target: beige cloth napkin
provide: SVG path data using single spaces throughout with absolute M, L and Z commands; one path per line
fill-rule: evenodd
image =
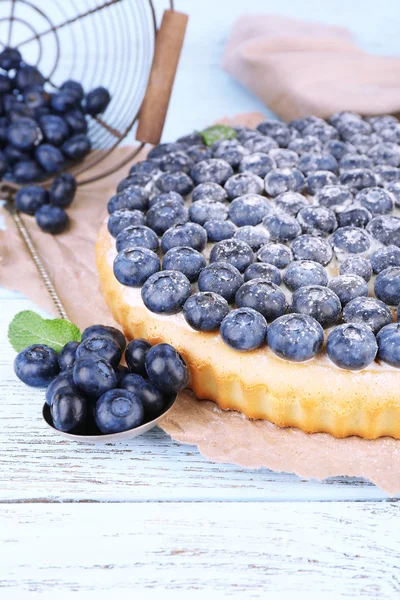
M 311 115 L 327 118 L 336 111 L 349 110 L 368 115 L 387 113 L 396 113 L 400 111 L 400 58 L 371 55 L 359 48 L 353 40 L 350 32 L 346 29 L 317 23 L 306 22 L 277 15 L 258 15 L 243 15 L 235 24 L 223 57 L 223 68 L 256 95 L 276 114 L 285 120 Z

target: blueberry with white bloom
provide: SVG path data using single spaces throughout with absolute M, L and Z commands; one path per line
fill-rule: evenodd
M 314 261 L 305 260 L 301 261 L 294 261 L 288 266 L 284 274 L 283 279 L 286 286 L 292 291 L 293 291 L 301 287 L 312 285 L 326 286 L 328 283 L 328 276 L 326 271 L 322 265 Z
M 267 198 L 257 194 L 246 194 L 233 200 L 230 205 L 229 210 L 229 219 L 238 226 L 255 225 L 261 223 L 262 219 L 273 210 L 271 203 Z
M 146 225 L 154 231 L 158 235 L 162 235 L 173 226 L 179 224 L 183 224 L 189 221 L 189 214 L 187 208 L 181 205 L 181 203 L 175 200 L 163 200 L 158 202 L 148 210 L 146 217 Z
M 306 153 L 313 152 L 319 153 L 323 150 L 322 144 L 319 139 L 314 136 L 309 135 L 302 137 L 296 138 L 291 140 L 288 146 L 289 149 L 295 151 L 299 155 Z
M 400 367 L 400 323 L 393 323 L 383 327 L 377 335 L 378 353 L 378 359 L 382 360 L 387 363 L 395 367 Z
M 360 190 L 371 187 L 376 186 L 378 182 L 378 179 L 375 173 L 370 169 L 355 169 L 351 170 L 343 171 L 340 175 L 339 179 L 341 185 L 346 185 L 355 193 Z
M 171 142 L 169 143 L 163 143 L 159 144 L 151 149 L 148 155 L 148 159 L 154 159 L 158 161 L 165 155 L 173 152 L 182 150 L 185 151 L 187 147 L 186 144 L 179 142 Z
M 261 279 L 269 281 L 273 283 L 278 286 L 281 284 L 282 277 L 280 272 L 278 268 L 272 264 L 264 263 L 252 263 L 246 270 L 244 274 L 244 280 L 245 282 L 249 281 L 253 279 Z
M 147 160 L 137 162 L 131 167 L 129 171 L 129 175 L 136 173 L 141 174 L 151 175 L 156 174 L 159 170 L 158 162 L 150 159 L 145 159 Z
M 380 300 L 391 306 L 397 306 L 400 302 L 400 267 L 388 267 L 378 274 L 375 280 L 374 289 L 376 297 Z
M 337 218 L 338 224 L 340 228 L 345 227 L 351 226 L 361 228 L 365 228 L 369 222 L 372 218 L 372 214 L 364 207 L 353 204 L 346 207 L 343 211 L 337 212 Z
M 244 173 L 239 173 L 231 176 L 226 182 L 224 187 L 228 195 L 228 198 L 232 200 L 246 194 L 261 194 L 263 191 L 263 180 L 253 173 L 246 172 Z
M 259 132 L 276 140 L 279 146 L 283 148 L 287 146 L 290 141 L 291 137 L 291 133 L 289 127 L 284 123 L 280 121 L 273 119 L 267 119 L 260 123 L 256 128 Z
M 216 293 L 220 295 L 230 303 L 234 300 L 237 291 L 243 282 L 243 277 L 237 268 L 231 264 L 226 262 L 222 262 L 218 263 L 214 263 L 209 265 L 200 272 L 198 280 L 198 287 L 200 291 L 208 291 Z
M 228 198 L 226 190 L 222 186 L 217 183 L 213 182 L 207 182 L 199 184 L 195 187 L 192 193 L 192 202 L 196 202 L 200 200 L 204 200 L 218 202 L 225 202 Z
M 372 159 L 365 155 L 356 153 L 348 153 L 341 158 L 339 162 L 339 168 L 341 172 L 343 171 L 357 169 L 372 169 L 374 165 Z
M 292 301 L 291 312 L 305 314 L 310 316 L 317 320 L 324 328 L 330 327 L 336 324 L 339 320 L 341 312 L 341 304 L 337 295 L 332 291 L 326 287 L 317 285 L 311 285 L 298 288 L 293 294 Z
M 308 206 L 308 207 L 301 209 L 297 216 L 297 219 L 303 233 L 321 237 L 326 237 L 334 231 L 338 226 L 335 214 L 332 210 L 323 206 Z
M 254 254 L 250 246 L 246 242 L 236 239 L 231 239 L 229 240 L 224 240 L 215 244 L 211 250 L 210 255 L 210 263 L 219 262 L 229 263 L 236 267 L 240 272 L 244 272 L 249 265 L 254 262 Z
M 221 323 L 229 311 L 229 303 L 221 296 L 213 292 L 198 292 L 187 299 L 183 307 L 183 312 L 185 319 L 194 330 L 201 331 L 214 331 L 219 329 Z
M 330 171 L 326 171 L 321 170 L 310 173 L 307 177 L 306 182 L 307 190 L 310 195 L 314 195 L 320 190 L 329 185 L 334 185 L 338 184 L 338 179 L 336 175 Z
M 314 116 L 310 116 L 306 117 L 301 117 L 294 119 L 289 122 L 289 127 L 295 129 L 301 133 L 303 133 L 307 127 L 311 124 L 315 123 L 319 124 L 323 124 L 326 122 L 322 118 Z
M 352 370 L 359 370 L 364 368 L 374 361 L 377 353 L 377 345 L 375 337 L 370 328 L 364 325 L 357 323 L 340 325 L 330 332 L 327 339 L 326 350 L 331 361 L 337 366 L 343 369 Z
M 144 304 L 151 312 L 162 314 L 174 314 L 180 311 L 183 305 L 191 293 L 191 285 L 187 277 L 179 271 L 165 270 L 150 276 L 143 285 L 141 293 Z
M 193 146 L 204 145 L 204 142 L 202 137 L 200 133 L 198 132 L 193 132 L 188 134 L 187 134 L 177 139 L 177 142 L 185 145 L 189 147 L 186 149 L 188 149 Z
M 129 226 L 121 231 L 116 238 L 116 248 L 118 252 L 126 248 L 140 247 L 149 249 L 155 252 L 158 248 L 159 244 L 158 238 L 152 229 L 143 225 L 138 225 L 136 226 Z
M 373 172 L 374 172 L 378 179 L 378 183 L 381 185 L 397 182 L 397 184 L 400 180 L 400 168 L 396 167 L 393 167 L 389 165 L 378 165 L 373 168 Z
M 221 140 L 214 143 L 212 147 L 213 155 L 215 158 L 224 159 L 228 163 L 234 168 L 238 167 L 243 157 L 248 154 L 248 150 L 241 145 L 238 140 Z
M 358 133 L 352 136 L 347 143 L 354 148 L 352 152 L 353 154 L 357 152 L 361 154 L 366 155 L 372 146 L 379 142 L 383 141 L 377 134 L 373 133 L 369 135 Z
M 335 277 L 328 283 L 328 287 L 338 296 L 343 306 L 355 298 L 359 297 L 368 296 L 368 286 L 365 280 L 360 276 L 352 274 L 339 275 Z
M 371 131 L 371 127 L 366 121 L 360 120 L 347 120 L 337 125 L 337 129 L 342 139 L 349 141 L 355 137 L 353 136 L 357 134 L 361 134 L 368 135 Z
M 380 142 L 374 146 L 369 150 L 368 154 L 376 164 L 381 164 L 390 165 L 396 167 L 400 166 L 400 148 L 397 143 L 387 142 Z
M 268 345 L 275 354 L 283 359 L 298 362 L 306 361 L 314 357 L 321 349 L 324 339 L 323 327 L 313 318 L 307 315 L 299 314 L 288 314 L 280 317 L 270 324 L 267 334 L 267 341 Z
M 223 320 L 220 327 L 220 335 L 225 343 L 236 350 L 245 351 L 253 350 L 259 348 L 265 341 L 267 330 L 267 324 L 265 318 L 258 312 L 250 308 L 239 308 L 230 312 Z
M 400 248 L 394 245 L 390 245 L 385 247 L 379 248 L 372 253 L 370 257 L 371 264 L 373 269 L 374 273 L 379 273 L 385 269 L 389 267 L 400 267 Z
M 183 172 L 189 174 L 192 167 L 193 167 L 194 163 L 187 153 L 184 151 L 176 151 L 164 155 L 161 159 L 159 163 L 159 167 L 161 171 L 170 173 L 177 172 Z
M 186 149 L 186 154 L 190 157 L 193 163 L 197 163 L 201 161 L 213 158 L 213 154 L 212 149 L 208 147 L 203 145 L 194 145 Z
M 173 191 L 178 193 L 183 196 L 188 195 L 192 190 L 194 186 L 193 181 L 189 175 L 181 171 L 180 172 L 164 173 L 159 177 L 155 180 L 155 185 L 159 191 L 165 193 Z
M 394 200 L 395 204 L 395 205 L 398 209 L 400 206 L 400 181 L 394 181 L 385 185 L 385 189 L 391 194 Z
M 374 131 L 378 133 L 382 130 L 395 127 L 398 123 L 398 119 L 392 115 L 380 115 L 376 116 L 372 116 L 367 119 Z
M 199 252 L 191 247 L 185 246 L 174 247 L 167 251 L 163 258 L 162 266 L 164 270 L 178 271 L 184 274 L 190 282 L 196 281 L 201 270 L 206 267 L 206 261 L 203 255 Z
M 188 246 L 200 252 L 205 248 L 207 241 L 207 234 L 204 228 L 200 224 L 189 222 L 187 223 L 174 225 L 163 234 L 161 244 L 162 251 L 165 253 L 173 247 L 182 246 Z
M 366 229 L 371 236 L 383 244 L 388 245 L 392 244 L 400 247 L 400 217 L 393 215 L 382 215 L 373 218 L 367 225 Z
M 133 248 L 129 247 L 120 251 L 114 260 L 113 269 L 114 274 L 117 280 L 124 285 L 134 287 L 140 286 L 152 275 L 160 270 L 160 262 L 158 256 L 153 252 L 146 248 Z
M 114 237 L 117 237 L 120 232 L 126 228 L 130 226 L 145 225 L 145 217 L 142 211 L 137 210 L 119 209 L 111 214 L 108 220 L 107 224 L 109 233 Z
M 315 204 L 329 208 L 335 211 L 347 206 L 353 201 L 353 196 L 348 186 L 340 185 L 329 185 L 318 191 L 315 196 Z
M 250 226 L 244 226 L 237 229 L 234 234 L 232 238 L 246 242 L 251 248 L 256 253 L 261 247 L 265 245 L 270 241 L 270 237 L 267 230 L 261 228 Z
M 314 122 L 309 124 L 303 131 L 303 135 L 311 135 L 317 137 L 323 144 L 329 140 L 339 138 L 338 133 L 336 129 L 332 126 L 325 122 L 319 123 Z
M 306 186 L 306 182 L 304 176 L 298 168 L 283 168 L 281 169 L 273 169 L 267 174 L 264 180 L 265 191 L 269 195 L 273 197 L 288 191 L 302 192 Z
M 315 261 L 325 266 L 332 260 L 333 254 L 332 248 L 329 242 L 323 238 L 314 237 L 307 234 L 303 234 L 294 240 L 291 247 L 295 260 L 310 260 Z
M 146 210 L 148 207 L 149 192 L 136 186 L 131 186 L 113 196 L 108 203 L 108 212 L 111 214 L 116 211 L 124 208 L 130 210 Z
M 392 322 L 392 313 L 386 304 L 378 299 L 370 297 L 358 297 L 351 301 L 344 307 L 343 314 L 343 321 L 347 323 L 358 323 L 369 326 L 375 334 L 384 326 Z
M 277 167 L 274 160 L 269 156 L 265 153 L 261 152 L 254 152 L 243 157 L 239 165 L 238 169 L 240 173 L 245 172 L 250 172 L 262 178 L 266 176 L 268 172 Z
M 172 192 L 167 192 L 158 194 L 149 199 L 149 208 L 152 208 L 156 204 L 160 202 L 167 202 L 171 201 L 176 202 L 184 206 L 184 199 L 182 195 L 176 192 L 170 191 Z M 162 206 L 164 205 L 159 205 Z
M 263 263 L 271 264 L 275 266 L 279 269 L 283 269 L 287 267 L 289 263 L 293 261 L 293 254 L 290 248 L 280 243 L 271 243 L 264 246 L 258 251 L 257 256 L 257 260 Z
M 297 153 L 291 150 L 284 148 L 276 148 L 269 151 L 269 156 L 275 163 L 277 168 L 293 167 L 297 167 L 299 161 L 299 157 Z
M 351 150 L 351 146 L 348 142 L 344 142 L 336 139 L 332 139 L 325 142 L 323 149 L 328 153 L 334 156 L 337 161 L 340 161 L 341 158 Z
M 238 307 L 248 307 L 255 310 L 264 316 L 267 321 L 272 321 L 286 312 L 287 308 L 287 301 L 284 292 L 275 284 L 268 280 L 259 278 L 252 279 L 244 283 L 238 290 L 235 297 L 235 302 Z
M 232 222 L 227 220 L 223 221 L 213 220 L 207 220 L 203 226 L 207 233 L 208 241 L 211 242 L 218 242 L 223 240 L 232 238 L 236 230 L 236 226 Z
M 311 153 L 304 153 L 300 158 L 299 163 L 299 167 L 300 171 L 306 175 L 318 171 L 331 171 L 336 174 L 337 170 L 337 162 L 333 155 L 326 152 L 317 153 L 313 152 Z
M 253 135 L 243 143 L 244 147 L 251 153 L 256 153 L 258 152 L 266 154 L 273 148 L 278 148 L 279 146 L 276 140 L 271 137 L 259 134 L 257 135 Z
M 378 187 L 368 188 L 357 193 L 355 200 L 362 206 L 371 212 L 373 216 L 391 213 L 394 205 L 394 198 L 387 190 Z
M 275 197 L 273 202 L 275 207 L 293 216 L 297 215 L 301 209 L 306 207 L 309 205 L 306 198 L 301 194 L 297 192 L 288 191 L 278 195 L 279 196 Z
M 220 202 L 215 202 L 211 200 L 202 199 L 192 204 L 189 208 L 189 217 L 191 221 L 203 226 L 207 221 L 212 220 L 223 221 L 228 218 L 228 207 L 224 204 Z
M 351 226 L 343 227 L 336 230 L 330 237 L 330 242 L 335 252 L 339 254 L 341 253 L 356 254 L 366 252 L 370 247 L 371 242 L 370 237 L 363 229 Z
M 348 256 L 340 265 L 340 275 L 345 275 L 350 274 L 357 275 L 361 277 L 367 282 L 371 279 L 372 275 L 372 269 L 371 262 L 366 258 L 359 256 Z
M 262 222 L 263 227 L 268 231 L 271 241 L 284 243 L 292 240 L 301 234 L 301 228 L 299 223 L 296 218 L 283 211 L 277 211 L 266 216 Z
M 190 174 L 195 185 L 206 182 L 214 182 L 223 185 L 233 174 L 233 170 L 230 164 L 223 159 L 211 158 L 196 163 L 192 168 Z
M 134 186 L 144 187 L 152 181 L 152 176 L 150 175 L 138 173 L 134 173 L 120 181 L 117 187 L 117 193 L 121 192 L 129 187 Z

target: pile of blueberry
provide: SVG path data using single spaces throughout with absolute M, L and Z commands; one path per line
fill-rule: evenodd
M 115 239 L 117 254 L 114 263 L 114 275 L 122 285 L 142 288 L 142 301 L 151 312 L 162 314 L 182 313 L 192 329 L 205 332 L 219 330 L 223 341 L 234 349 L 247 352 L 267 344 L 275 354 L 287 360 L 301 361 L 308 360 L 324 349 L 335 364 L 345 369 L 362 369 L 376 359 L 400 367 L 400 331 L 398 307 L 400 300 L 400 123 L 390 115 L 365 118 L 351 112 L 340 112 L 326 121 L 316 117 L 299 118 L 287 124 L 269 118 L 254 128 L 234 127 L 229 136 L 210 145 L 200 132 L 152 148 L 145 161 L 134 164 L 108 203 L 108 230 Z
M 151 345 L 143 339 L 134 339 L 126 345 L 125 336 L 118 330 L 110 326 L 94 325 L 84 330 L 81 342 L 68 342 L 58 354 L 52 348 L 41 344 L 29 346 L 17 355 L 14 365 L 15 374 L 28 386 L 46 388 L 45 400 L 49 407 L 54 427 L 61 431 L 77 434 L 96 435 L 120 432 L 135 428 L 160 416 L 172 401 L 177 392 L 186 387 L 189 378 L 186 363 L 177 351 L 169 344 Z M 127 367 L 120 364 L 124 352 Z
M 87 133 L 88 129 L 87 116 L 95 116 L 105 111 L 110 101 L 110 93 L 103 87 L 96 88 L 85 95 L 81 83 L 71 80 L 66 81 L 57 89 L 46 87 L 45 77 L 36 67 L 26 64 L 17 49 L 5 48 L 0 54 L 0 179 L 23 184 L 44 179 L 62 170 L 67 166 L 84 158 L 91 148 L 91 143 Z M 43 189 L 37 186 L 29 186 L 19 198 L 17 206 L 20 211 L 35 215 L 38 224 L 45 232 L 58 233 L 66 227 L 68 219 L 64 209 L 71 203 L 75 189 L 75 180 L 70 176 L 65 175 L 65 180 L 59 178 L 49 194 Z

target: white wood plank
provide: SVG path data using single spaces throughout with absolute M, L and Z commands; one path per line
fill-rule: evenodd
M 366 500 L 386 498 L 385 494 L 369 483 L 357 479 L 333 478 L 325 482 L 307 481 L 290 474 L 277 474 L 265 469 L 257 471 L 245 470 L 236 466 L 215 464 L 202 457 L 195 448 L 174 442 L 161 430 L 154 430 L 143 436 L 126 443 L 111 446 L 83 445 L 63 440 L 46 428 L 41 418 L 43 391 L 28 388 L 16 379 L 12 367 L 14 355 L 6 336 L 8 324 L 15 313 L 21 310 L 35 307 L 23 297 L 0 288 L 0 498 L 0 502 L 27 501 L 31 500 L 66 501 L 90 500 L 97 501 L 204 500 L 282 501 L 293 500 Z
M 9 599 L 28 592 L 39 594 L 51 592 L 56 599 L 59 593 L 82 592 L 111 593 L 113 598 L 120 598 L 120 593 L 153 591 L 152 597 L 165 592 L 190 593 L 189 598 L 219 597 L 250 598 L 269 597 L 398 599 L 400 592 L 399 541 L 398 528 L 400 503 L 294 503 L 290 505 L 272 504 L 151 504 L 114 506 L 110 505 L 17 505 L 2 508 L 0 515 L 0 586 L 3 597 Z

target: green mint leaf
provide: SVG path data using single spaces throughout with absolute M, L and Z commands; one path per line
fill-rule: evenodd
M 218 141 L 232 139 L 237 137 L 237 133 L 233 128 L 226 125 L 218 124 L 220 125 L 214 125 L 207 128 L 201 132 L 199 132 L 207 146 L 212 146 L 212 144 Z
M 81 341 L 81 334 L 77 326 L 66 320 L 62 319 L 44 319 L 38 314 L 32 311 L 22 311 L 15 316 L 9 326 L 8 335 L 9 340 L 13 348 L 18 352 L 33 344 L 44 344 L 59 352 L 68 341 Z

